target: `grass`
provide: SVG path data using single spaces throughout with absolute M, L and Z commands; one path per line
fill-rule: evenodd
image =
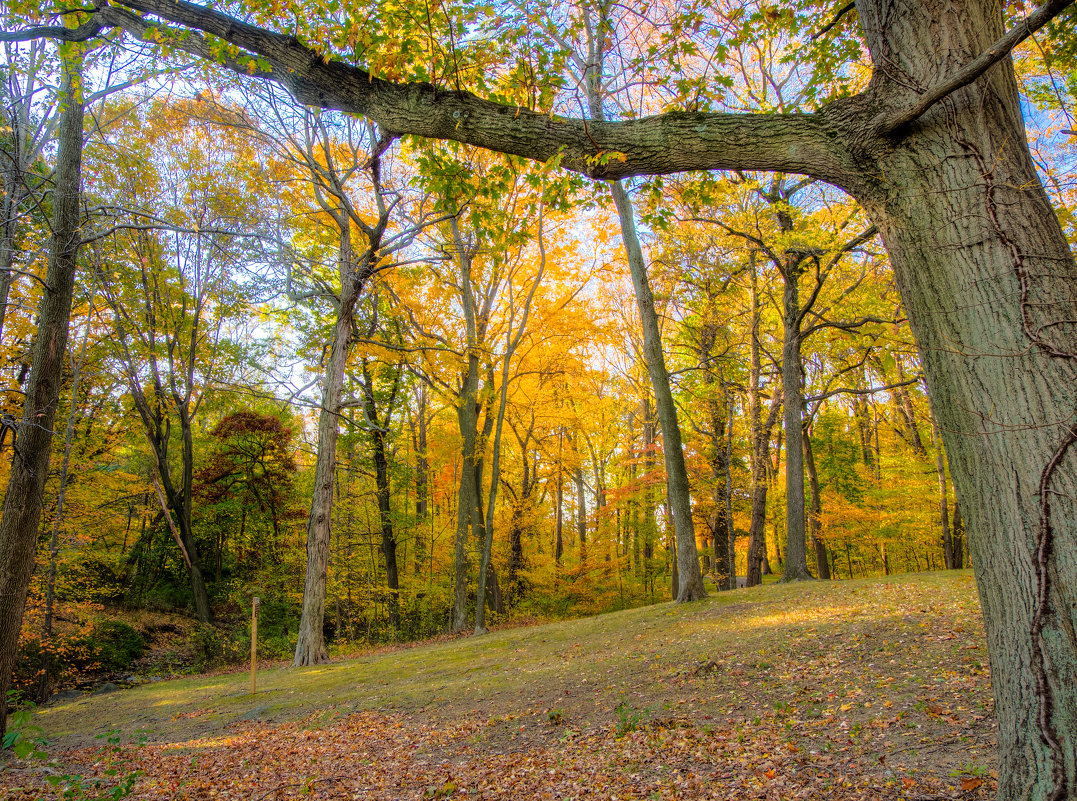
M 566 622 L 497 631 L 487 635 L 384 650 L 309 668 L 276 667 L 258 671 L 259 692 L 251 697 L 246 673 L 183 678 L 81 699 L 41 710 L 34 717 L 58 749 L 91 746 L 96 735 L 117 731 L 124 740 L 140 736 L 196 756 L 240 731 L 293 725 L 310 732 L 342 727 L 354 712 L 449 729 L 469 720 L 468 753 L 487 760 L 516 752 L 564 748 L 567 741 L 604 736 L 631 739 L 633 732 L 689 725 L 731 733 L 733 744 L 768 726 L 791 750 L 826 758 L 838 751 L 874 776 L 916 776 L 938 780 L 991 770 L 994 735 L 985 644 L 973 577 L 966 571 L 850 581 L 777 584 L 713 595 L 703 602 L 679 606 L 669 603 Z
M 147 800 L 289 798 L 307 794 L 325 799 L 514 798 L 575 798 L 582 794 L 598 799 L 748 798 L 853 799 L 986 798 L 992 787 L 994 736 L 989 677 L 975 583 L 968 571 L 762 587 L 719 593 L 698 604 L 665 604 L 587 618 L 373 652 L 307 669 L 276 668 L 258 673 L 258 694 L 249 695 L 247 673 L 192 677 L 151 684 L 41 709 L 34 720 L 53 740 L 54 767 L 94 779 L 139 774 L 133 797 Z M 30 763 L 0 764 L 0 799 L 41 799 L 45 770 Z M 145 737 L 149 745 L 101 750 L 95 734 L 126 742 Z

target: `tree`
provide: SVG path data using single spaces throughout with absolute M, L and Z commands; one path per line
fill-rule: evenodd
M 297 468 L 292 440 L 294 430 L 277 416 L 247 409 L 229 413 L 218 422 L 211 433 L 218 444 L 195 476 L 195 497 L 208 506 L 238 506 L 241 520 L 238 546 L 243 547 L 242 537 L 248 530 L 248 519 L 256 514 L 268 519 L 270 533 L 251 550 L 264 554 L 263 563 L 281 560 L 285 539 L 282 529 L 295 505 L 295 475 Z M 218 566 L 222 556 L 218 552 Z
M 617 213 L 643 332 L 643 355 L 655 396 L 657 413 L 663 433 L 663 448 L 666 467 L 668 499 L 673 518 L 676 541 L 673 594 L 679 603 L 706 598 L 697 550 L 687 472 L 684 457 L 680 425 L 662 345 L 658 316 L 635 220 L 635 210 L 623 182 L 616 179 L 610 182 L 610 189 Z M 605 122 L 609 91 L 605 74 L 608 51 L 615 36 L 614 4 L 600 2 L 593 8 L 587 3 L 579 4 L 584 43 L 579 52 L 570 48 L 579 73 L 591 118 L 598 122 Z
M 1077 266 L 1029 155 L 1009 51 L 1068 6 L 1070 0 L 1049 0 L 1006 33 L 1000 4 L 977 0 L 959 6 L 934 0 L 893 3 L 865 0 L 844 8 L 813 45 L 856 54 L 862 41 L 875 69 L 860 92 L 825 102 L 815 113 L 746 115 L 677 110 L 639 119 L 605 123 L 570 119 L 427 84 L 392 83 L 309 47 L 296 37 L 269 32 L 204 7 L 171 0 L 126 0 L 125 11 L 103 6 L 77 34 L 61 28 L 51 33 L 68 37 L 96 35 L 104 25 L 122 24 L 137 35 L 149 32 L 144 13 L 212 34 L 271 63 L 278 78 L 304 100 L 368 115 L 397 131 L 456 140 L 541 160 L 559 157 L 561 165 L 604 179 L 695 169 L 772 170 L 810 175 L 842 188 L 859 201 L 883 237 L 918 343 L 935 416 L 939 421 L 969 527 L 986 622 L 1000 735 L 1000 796 L 1062 799 L 1077 791 L 1077 686 L 1067 678 L 1077 673 L 1077 504 L 1057 501 L 1077 494 L 1077 352 Z M 176 44 L 211 57 L 215 54 L 206 40 L 194 35 Z M 807 4 L 811 26 L 825 5 Z M 778 9 L 777 19 L 798 20 L 790 9 Z
M 38 329 L 23 416 L 15 446 L 15 459 L 9 479 L 0 522 L 0 734 L 6 729 L 7 694 L 14 665 L 19 632 L 21 628 L 27 591 L 34 565 L 38 527 L 51 452 L 52 433 L 59 398 L 81 236 L 80 231 L 81 171 L 84 107 L 82 95 L 81 55 L 70 52 L 64 60 L 62 92 L 63 108 L 57 134 L 58 146 L 54 191 L 52 236 L 50 244 L 46 288 L 39 306 Z
M 100 188 L 105 175 L 111 175 L 109 200 L 122 210 L 99 273 L 112 315 L 116 357 L 154 457 L 151 474 L 164 500 L 166 519 L 174 522 L 178 546 L 189 571 L 193 604 L 199 621 L 210 622 L 212 614 L 192 513 L 195 461 L 194 430 L 208 391 L 221 383 L 237 363 L 234 333 L 226 322 L 248 301 L 251 285 L 238 276 L 246 237 L 236 235 L 258 226 L 253 209 L 243 200 L 258 177 L 240 140 L 210 139 L 207 129 L 191 113 L 190 104 L 151 103 L 140 112 L 122 109 L 113 129 L 87 152 Z
M 307 525 L 307 559 L 302 610 L 294 661 L 296 667 L 327 661 L 323 631 L 339 435 L 347 363 L 357 332 L 356 307 L 365 288 L 377 273 L 393 266 L 389 258 L 409 245 L 424 222 L 406 223 L 397 231 L 391 227 L 401 197 L 382 175 L 390 176 L 387 154 L 395 140 L 367 120 L 333 115 L 295 105 L 271 84 L 248 96 L 250 109 L 243 113 L 217 105 L 212 112 L 218 124 L 241 131 L 263 145 L 277 162 L 287 166 L 281 184 L 296 182 L 307 191 L 320 213 L 314 216 L 317 229 L 331 241 L 336 270 L 322 270 L 314 253 L 301 254 L 302 248 L 280 243 L 288 261 L 286 293 L 293 302 L 328 299 L 332 306 L 332 321 L 315 336 L 321 375 L 314 485 Z M 384 507 L 382 526 L 387 545 L 395 545 Z M 396 582 L 395 553 L 388 553 L 390 583 Z M 379 493 L 387 494 L 387 474 L 380 474 Z M 267 124 L 260 125 L 252 115 L 262 113 Z M 320 238 L 316 233 L 314 249 L 319 250 Z M 309 284 L 300 291 L 298 283 Z

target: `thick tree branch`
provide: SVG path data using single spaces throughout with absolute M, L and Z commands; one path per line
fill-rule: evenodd
M 957 72 L 923 94 L 913 105 L 884 119 L 879 126 L 879 133 L 884 134 L 893 133 L 916 120 L 938 102 L 957 90 L 973 82 L 991 67 L 1006 57 L 1018 45 L 1072 4 L 1075 0 L 1048 0 L 994 43 L 983 53 Z
M 830 137 L 821 118 L 810 114 L 726 114 L 674 112 L 621 122 L 584 121 L 483 100 L 467 92 L 449 91 L 424 83 L 394 83 L 377 78 L 360 68 L 328 57 L 290 36 L 265 30 L 222 13 L 184 0 L 119 0 L 128 9 L 220 38 L 272 64 L 271 78 L 288 87 L 302 103 L 359 114 L 377 121 L 386 132 L 452 140 L 539 161 L 560 158 L 561 166 L 603 180 L 646 174 L 665 174 L 693 170 L 735 169 L 786 172 L 810 175 L 839 184 L 846 175 L 843 149 Z M 165 41 L 170 47 L 213 58 L 203 37 L 168 36 L 169 29 L 110 6 L 106 24 L 118 24 L 141 38 Z M 254 64 L 238 57 L 224 65 L 238 72 L 249 74 Z

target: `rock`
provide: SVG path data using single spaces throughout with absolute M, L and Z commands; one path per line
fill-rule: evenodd
M 119 689 L 118 685 L 111 682 L 106 683 L 101 685 L 94 689 L 91 694 L 95 696 L 115 691 Z
M 49 703 L 60 703 L 79 698 L 84 694 L 80 690 L 70 689 L 53 694 L 49 699 Z

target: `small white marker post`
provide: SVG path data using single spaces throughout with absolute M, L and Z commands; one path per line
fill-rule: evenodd
M 256 693 L 257 642 L 257 633 L 258 613 L 260 601 L 257 596 L 253 598 L 252 609 L 251 638 L 250 677 L 250 692 L 252 696 Z

